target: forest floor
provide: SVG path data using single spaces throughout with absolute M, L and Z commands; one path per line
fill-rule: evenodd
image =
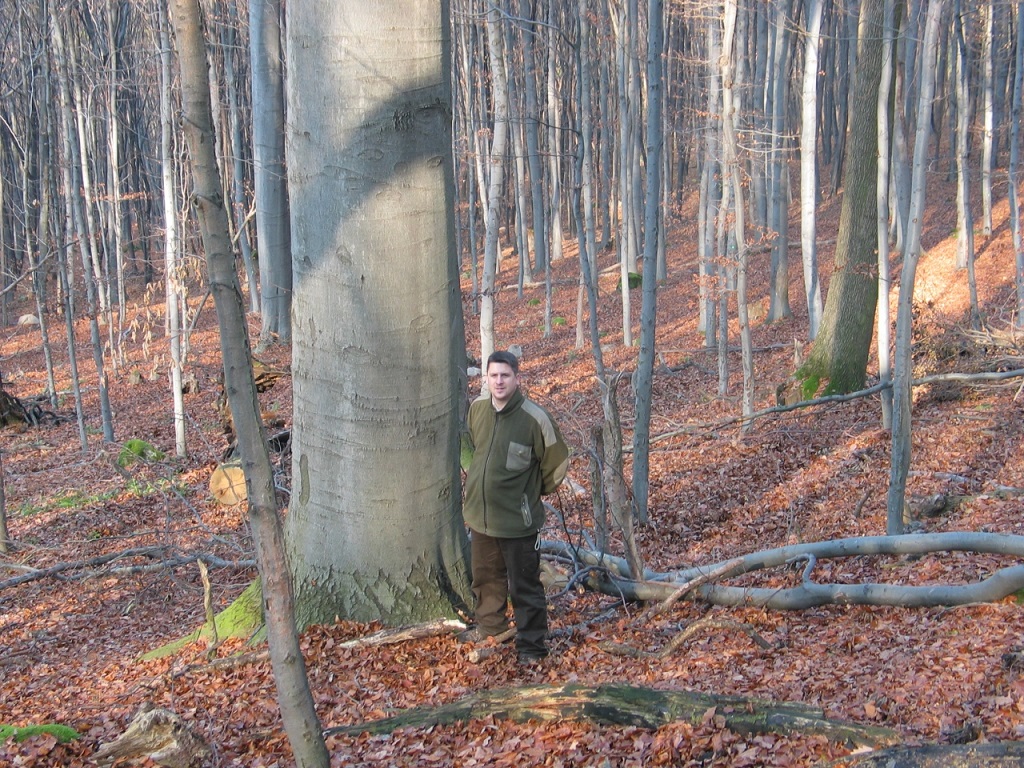
M 206 552 L 232 562 L 253 557 L 244 508 L 216 504 L 207 483 L 226 445 L 218 410 L 219 350 L 213 306 L 196 288 L 198 314 L 187 365 L 198 386 L 187 398 L 189 458 L 175 459 L 162 302 L 135 296 L 124 323 L 124 359 L 109 380 L 118 445 L 103 444 L 87 326 L 77 328 L 78 360 L 88 424 L 88 450 L 80 450 L 61 318 L 50 317 L 61 423 L 0 431 L 0 455 L 13 550 L 0 558 L 0 725 L 67 724 L 83 735 L 66 746 L 45 735 L 0 745 L 0 765 L 85 766 L 98 747 L 118 736 L 144 702 L 176 711 L 214 746 L 214 766 L 283 767 L 293 763 L 279 717 L 269 660 L 240 641 L 226 641 L 209 656 L 206 641 L 190 643 L 174 656 L 141 662 L 140 655 L 187 634 L 204 623 L 204 590 L 196 563 L 155 568 L 166 557 Z M 305 631 L 302 644 L 320 717 L 325 728 L 370 721 L 416 706 L 453 702 L 474 692 L 533 684 L 626 682 L 661 689 L 745 696 L 819 706 L 829 718 L 896 729 L 906 743 L 1024 740 L 1024 679 L 1006 657 L 1024 642 L 1024 611 L 1015 600 L 953 608 L 829 606 L 790 612 L 684 603 L 641 623 L 641 607 L 591 592 L 572 591 L 551 598 L 552 656 L 539 666 L 522 670 L 509 649 L 475 664 L 452 635 L 352 651 L 340 645 L 380 628 L 343 621 Z M 744 434 L 727 421 L 739 414 L 741 377 L 738 353 L 731 353 L 728 396 L 719 397 L 717 363 L 698 330 L 694 215 L 688 203 L 671 235 L 668 279 L 659 291 L 649 525 L 638 530 L 639 545 L 651 569 L 668 570 L 792 543 L 885 533 L 890 438 L 881 428 L 878 396 L 758 418 Z M 852 746 L 801 733 L 746 735 L 729 731 L 711 711 L 700 724 L 676 723 L 653 730 L 561 720 L 520 724 L 494 717 L 389 734 L 329 737 L 332 765 L 800 766 L 848 755 Z M 914 498 L 943 493 L 956 502 L 941 513 L 913 522 L 922 531 L 1022 532 L 1024 404 L 1018 379 L 999 385 L 921 387 L 915 390 L 913 460 L 908 492 Z M 915 374 L 1022 368 L 1023 355 L 1006 333 L 1014 305 L 1014 262 L 1005 201 L 997 207 L 995 235 L 977 240 L 979 300 L 993 339 L 969 335 L 967 273 L 953 269 L 956 221 L 951 204 L 930 208 L 916 290 Z M 553 333 L 543 337 L 544 291 L 533 285 L 517 296 L 513 260 L 505 261 L 496 313 L 498 343 L 522 345 L 524 386 L 558 419 L 574 452 L 571 478 L 589 489 L 587 450 L 601 409 L 589 345 L 576 349 L 577 263 L 570 250 L 553 272 Z M 792 319 L 765 323 L 767 252 L 751 257 L 756 408 L 775 406 L 775 389 L 794 369 L 794 345 L 808 349 L 798 244 L 791 249 Z M 864 557 L 820 564 L 814 578 L 846 583 L 961 584 L 984 578 L 1011 560 L 991 555 L 942 553 L 920 557 Z M 0 375 L 8 393 L 30 400 L 47 389 L 38 326 L 0 328 Z M 617 272 L 608 269 L 601 278 L 601 325 L 608 369 L 632 370 L 637 349 L 623 347 Z M 598 648 L 605 639 L 655 651 L 703 615 L 747 625 L 771 645 L 763 649 L 746 633 L 711 624 L 665 658 L 624 658 Z M 256 575 L 250 566 L 210 569 L 214 610 L 228 606 Z M 590 521 L 590 497 L 564 488 L 553 502 L 576 529 Z M 284 425 L 291 421 L 290 377 L 284 376 L 260 397 Z M 169 457 L 118 467 L 121 448 L 130 439 L 148 440 Z M 800 574 L 782 568 L 743 582 L 794 586 Z M 631 438 L 632 398 L 625 381 L 618 393 L 627 445 Z M 818 231 L 834 234 L 839 205 L 834 199 L 822 206 Z M 287 368 L 288 350 L 277 345 L 261 357 L 269 367 Z M 479 350 L 477 321 L 466 301 L 467 349 Z M 823 235 L 820 256 L 827 285 L 835 236 Z M 952 200 L 952 191 L 935 184 L 931 198 Z M 35 310 L 19 293 L 14 315 Z M 156 547 L 106 563 L 101 556 Z M 42 579 L 34 570 L 69 565 Z M 615 255 L 606 251 L 600 266 L 611 267 Z M 641 292 L 633 291 L 635 319 Z

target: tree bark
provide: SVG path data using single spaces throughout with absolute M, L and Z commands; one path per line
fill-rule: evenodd
M 289 134 L 287 139 L 295 270 L 293 374 L 294 402 L 292 493 L 286 530 L 297 592 L 299 626 L 343 617 L 402 626 L 448 615 L 463 607 L 469 594 L 465 533 L 460 514 L 459 437 L 460 371 L 464 341 L 453 227 L 448 5 L 440 0 L 340 4 L 325 0 L 288 5 Z
M 250 0 L 250 41 L 252 81 L 253 139 L 253 160 L 262 315 L 261 344 L 275 337 L 286 344 L 291 338 L 292 260 L 284 143 L 285 119 L 283 59 L 281 49 L 281 0 Z
M 962 745 L 932 744 L 917 746 L 900 746 L 864 753 L 853 754 L 828 763 L 828 768 L 1018 768 L 1024 760 L 1024 744 L 1012 742 Z
M 295 622 L 294 596 L 278 511 L 272 468 L 262 427 L 249 347 L 244 303 L 234 266 L 220 176 L 214 152 L 214 140 L 208 80 L 208 68 L 198 0 L 173 0 L 170 11 L 181 70 L 183 123 L 192 161 L 195 199 L 211 288 L 216 303 L 224 369 L 224 381 L 233 415 L 248 491 L 249 509 L 263 591 L 268 641 L 281 716 L 298 766 L 305 768 L 327 768 L 330 762 L 311 694 Z
M 586 720 L 602 724 L 654 729 L 676 721 L 685 721 L 698 726 L 712 711 L 721 717 L 725 728 L 743 734 L 768 733 L 818 735 L 833 741 L 847 741 L 860 746 L 881 747 L 899 742 L 899 733 L 886 728 L 829 720 L 820 709 L 797 703 L 777 702 L 734 696 L 715 695 L 688 691 L 668 691 L 625 685 L 608 684 L 591 687 L 572 683 L 560 685 L 540 685 L 480 692 L 453 703 L 436 707 L 410 709 L 394 717 L 367 723 L 329 728 L 325 734 L 385 734 L 404 727 L 422 728 L 490 717 L 504 717 L 517 722 L 573 720 Z
M 826 393 L 842 393 L 858 389 L 863 385 L 873 331 L 878 287 L 877 281 L 876 230 L 877 97 L 882 67 L 884 0 L 865 0 L 861 7 L 857 60 L 840 218 L 833 272 L 818 335 L 810 356 L 798 375 L 804 383 L 804 396 L 813 396 L 822 380 L 827 380 Z

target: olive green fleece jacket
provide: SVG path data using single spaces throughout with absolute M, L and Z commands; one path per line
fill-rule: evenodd
M 467 474 L 464 519 L 470 529 L 497 538 L 516 538 L 535 534 L 543 527 L 545 516 L 541 495 L 554 492 L 567 473 L 569 452 L 555 423 L 546 410 L 525 397 L 518 389 L 500 412 L 495 410 L 488 395 L 483 395 L 471 404 L 468 417 L 468 429 L 475 452 Z

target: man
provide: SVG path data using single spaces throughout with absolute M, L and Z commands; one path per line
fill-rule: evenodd
M 519 360 L 508 351 L 495 351 L 487 360 L 485 371 L 487 390 L 469 406 L 468 426 L 474 453 L 467 475 L 464 520 L 470 529 L 473 590 L 476 601 L 476 628 L 470 631 L 468 639 L 480 640 L 497 636 L 509 629 L 505 606 L 510 596 L 516 623 L 516 647 L 520 664 L 534 664 L 547 656 L 547 602 L 541 578 L 537 536 L 544 523 L 545 511 L 540 496 L 554 492 L 567 473 L 569 451 L 549 413 L 524 396 L 519 387 Z

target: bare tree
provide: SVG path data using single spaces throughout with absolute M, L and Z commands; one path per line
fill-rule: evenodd
M 236 274 L 220 177 L 215 156 L 207 60 L 198 0 L 174 0 L 169 7 L 181 71 L 182 102 L 184 131 L 191 155 L 196 206 L 219 323 L 226 389 L 233 416 L 246 482 L 250 515 L 262 583 L 268 642 L 282 718 L 297 765 L 306 768 L 327 768 L 330 762 L 309 686 L 295 622 L 293 590 L 278 510 L 272 470 L 260 416 L 250 354 L 244 302 Z

